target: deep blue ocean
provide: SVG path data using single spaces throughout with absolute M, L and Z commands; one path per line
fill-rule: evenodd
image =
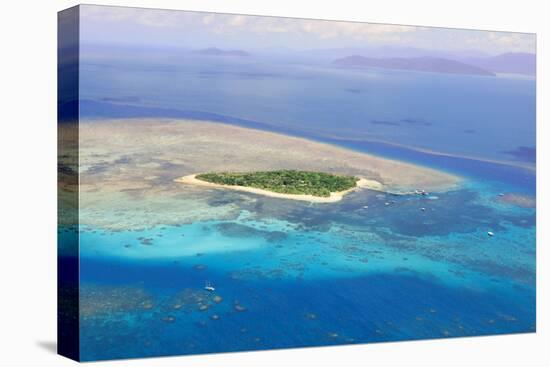
M 81 119 L 98 119 L 116 117 L 179 117 L 217 121 L 300 136 L 364 152 L 440 169 L 464 177 L 461 188 L 428 196 L 409 195 L 395 196 L 365 192 L 352 193 L 340 202 L 325 207 L 258 196 L 254 205 L 240 202 L 241 215 L 230 221 L 209 221 L 125 231 L 110 231 L 81 224 L 80 255 L 81 359 L 87 360 L 219 352 L 529 332 L 536 331 L 535 242 L 536 209 L 499 201 L 504 192 L 535 198 L 535 80 L 516 76 L 481 77 L 380 70 L 344 70 L 327 65 L 248 59 L 150 56 L 130 57 L 87 54 L 85 48 L 81 71 Z M 236 199 L 236 193 L 221 191 L 213 206 Z M 202 290 L 206 279 L 216 286 L 216 293 Z M 153 246 L 138 246 L 149 238 Z

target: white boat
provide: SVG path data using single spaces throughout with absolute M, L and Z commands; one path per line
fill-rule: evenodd
M 487 232 L 487 233 L 489 237 L 495 236 L 494 235 L 494 233 L 490 231 Z
M 207 281 L 206 280 L 204 289 L 208 291 L 213 292 L 215 291 L 215 289 L 209 281 Z

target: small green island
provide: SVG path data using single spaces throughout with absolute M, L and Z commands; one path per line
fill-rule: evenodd
M 355 188 L 359 179 L 358 177 L 318 172 L 291 170 L 273 170 L 275 171 L 237 172 L 205 173 L 196 175 L 195 178 L 199 180 L 215 184 L 231 186 L 241 186 L 255 188 L 283 194 L 296 195 L 309 195 L 319 197 L 330 197 L 332 193 L 341 192 Z

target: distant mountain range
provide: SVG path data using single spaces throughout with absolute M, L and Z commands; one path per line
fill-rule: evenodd
M 195 52 L 198 54 L 210 56 L 236 56 L 240 57 L 251 56 L 248 52 L 240 50 L 224 50 L 217 48 L 214 47 L 210 48 L 202 49 Z
M 373 67 L 389 69 L 409 70 L 418 71 L 454 74 L 482 75 L 489 76 L 496 76 L 493 72 L 480 67 L 467 64 L 459 61 L 435 57 L 422 57 L 400 58 L 396 57 L 388 58 L 371 58 L 358 55 L 347 56 L 333 61 L 335 65 L 350 67 Z
M 475 58 L 467 58 L 460 61 L 497 73 L 511 73 L 529 75 L 536 75 L 536 55 L 528 53 L 507 53 L 491 57 Z

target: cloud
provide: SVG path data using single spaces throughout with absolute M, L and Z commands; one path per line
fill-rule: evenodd
M 338 47 L 361 46 L 368 44 L 386 44 L 442 50 L 476 50 L 490 53 L 513 52 L 535 52 L 535 36 L 530 34 L 437 28 L 384 24 L 287 18 L 169 10 L 85 5 L 80 8 L 87 24 L 94 25 L 94 31 L 100 32 L 115 28 L 119 31 L 125 26 L 130 27 L 137 32 L 145 33 L 149 30 L 155 30 L 155 35 L 162 34 L 167 39 L 172 39 L 176 35 L 200 34 L 201 39 L 211 38 L 219 42 L 239 40 L 253 47 L 279 46 L 298 47 Z M 124 41 L 125 33 L 112 32 L 112 36 Z M 90 32 L 90 37 L 95 36 Z
M 246 31 L 255 32 L 259 34 L 273 33 L 299 33 L 317 36 L 322 39 L 342 37 L 351 37 L 355 39 L 384 36 L 414 31 L 416 27 L 408 26 L 389 25 L 352 22 L 317 20 L 239 15 L 166 10 L 100 6 L 83 6 L 83 14 L 88 21 L 105 23 L 128 22 L 137 24 L 147 27 L 184 29 L 198 24 L 209 26 L 211 30 L 217 33 L 227 32 L 232 33 Z
M 99 23 L 109 23 L 116 24 L 117 22 L 132 23 L 147 27 L 164 28 L 179 28 L 196 23 L 201 19 L 196 16 L 203 13 L 197 13 L 184 11 L 180 11 L 156 9 L 132 8 L 128 7 L 106 6 L 81 5 L 81 14 L 89 21 Z
M 536 38 L 534 34 L 506 32 L 482 31 L 469 30 L 467 35 L 464 39 L 464 43 L 473 48 L 481 48 L 481 49 L 489 47 L 496 52 L 525 52 L 536 53 Z
M 309 34 L 316 35 L 322 39 L 339 38 L 351 38 L 357 40 L 383 40 L 392 38 L 403 33 L 414 32 L 417 27 L 409 26 L 391 25 L 375 24 L 352 22 L 330 21 L 308 20 L 302 20 L 296 25 L 301 31 Z
M 267 17 L 234 15 L 225 15 L 221 14 L 213 15 L 203 15 L 209 24 L 215 25 L 214 30 L 218 33 L 233 33 L 246 31 L 258 34 L 281 33 L 297 34 L 317 37 L 321 39 L 348 38 L 360 40 L 385 39 L 406 32 L 414 32 L 416 27 L 406 26 L 371 24 L 366 23 L 333 21 Z

